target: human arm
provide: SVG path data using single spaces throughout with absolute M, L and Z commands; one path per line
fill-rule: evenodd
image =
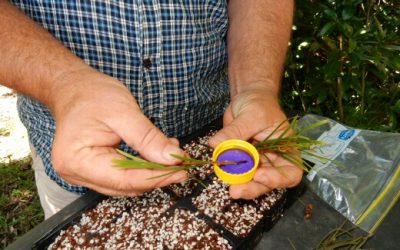
M 173 164 L 179 162 L 170 156 L 170 153 L 182 153 L 176 140 L 166 138 L 142 113 L 131 93 L 117 80 L 101 73 L 88 66 L 85 62 L 73 54 L 41 27 L 28 18 L 7 1 L 0 1 L 0 82 L 5 85 L 42 102 L 51 110 L 56 120 L 57 126 L 52 152 L 52 159 L 55 169 L 64 179 L 72 184 L 82 185 L 106 194 L 117 195 L 125 194 L 134 195 L 155 187 L 163 186 L 184 179 L 185 173 L 178 173 L 169 177 L 147 180 L 147 178 L 165 173 L 160 171 L 148 170 L 119 170 L 111 166 L 111 160 L 120 157 L 114 149 L 122 139 L 143 156 L 149 160 L 165 164 Z
M 231 102 L 224 113 L 224 126 L 210 141 L 210 145 L 214 147 L 219 143 L 227 139 L 236 138 L 246 140 L 252 139 L 259 140 L 266 138 L 269 133 L 283 121 L 287 119 L 279 104 L 279 97 L 280 81 L 291 28 L 294 2 L 290 0 L 279 1 L 267 0 L 251 0 L 247 1 L 231 0 L 229 4 L 228 55 L 228 74 L 230 85 Z M 242 185 L 234 185 L 230 187 L 230 195 L 234 198 L 243 198 L 250 199 L 261 195 L 274 188 L 281 187 L 290 187 L 298 184 L 302 176 L 302 170 L 293 164 L 275 155 L 269 155 L 275 166 L 279 166 L 279 169 L 272 166 L 265 159 L 257 171 L 252 182 Z

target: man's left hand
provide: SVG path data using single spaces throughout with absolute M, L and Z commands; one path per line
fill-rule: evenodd
M 269 90 L 260 83 L 255 83 L 250 86 L 246 90 L 236 94 L 231 101 L 225 112 L 223 121 L 224 126 L 209 142 L 210 146 L 215 147 L 224 140 L 233 139 L 251 140 L 262 141 L 280 124 L 288 119 L 280 107 L 277 95 Z M 269 153 L 265 156 L 261 155 L 260 158 L 261 162 L 252 181 L 246 184 L 230 186 L 230 197 L 237 199 L 252 199 L 262 195 L 276 188 L 292 187 L 296 185 L 301 181 L 303 170 L 294 164 L 274 154 Z M 276 137 L 288 127 L 289 123 L 285 122 L 273 136 Z M 265 158 L 268 157 L 270 161 Z

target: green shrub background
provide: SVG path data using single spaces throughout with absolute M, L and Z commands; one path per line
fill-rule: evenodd
M 289 49 L 283 81 L 282 98 L 283 105 L 286 110 L 292 110 L 323 115 L 355 127 L 378 130 L 400 132 L 400 1 L 355 0 L 339 1 L 325 0 L 321 1 L 307 0 L 297 0 L 296 6 L 292 40 Z

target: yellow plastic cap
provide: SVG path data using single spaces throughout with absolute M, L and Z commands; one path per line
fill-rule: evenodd
M 226 183 L 231 185 L 234 184 L 244 184 L 250 182 L 253 178 L 257 169 L 259 162 L 259 154 L 256 148 L 251 144 L 246 141 L 241 140 L 237 139 L 230 139 L 232 140 L 227 140 L 221 143 L 214 149 L 212 157 L 212 162 L 217 162 L 218 158 L 220 154 L 228 150 L 234 149 L 241 150 L 247 153 L 253 158 L 254 164 L 250 170 L 244 173 L 240 174 L 235 174 L 229 173 L 220 168 L 217 163 L 213 163 L 214 171 L 219 179 Z

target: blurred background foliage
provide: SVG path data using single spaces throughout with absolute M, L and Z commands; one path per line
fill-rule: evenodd
M 293 36 L 288 53 L 282 91 L 282 104 L 286 110 L 296 110 L 303 113 L 311 113 L 318 114 L 335 119 L 350 126 L 376 130 L 400 132 L 400 0 L 385 1 L 381 0 L 345 0 L 341 1 L 325 0 L 297 0 L 293 32 Z

